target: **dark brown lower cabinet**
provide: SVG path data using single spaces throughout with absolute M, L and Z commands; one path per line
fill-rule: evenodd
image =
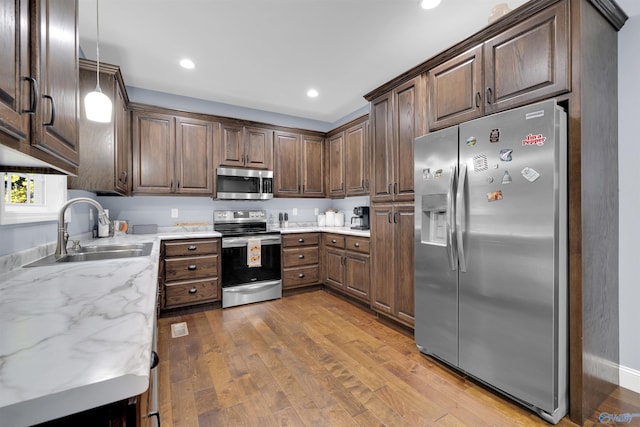
M 295 234 L 286 234 L 282 235 L 282 284 L 283 290 L 288 290 L 298 288 L 303 288 L 320 284 L 320 269 L 319 265 L 320 261 L 319 251 L 320 233 L 297 233 Z
M 414 285 L 414 203 L 394 203 L 390 204 L 371 204 L 371 309 L 405 325 L 413 328 L 415 308 Z
M 370 271 L 369 238 L 331 234 L 324 234 L 324 245 L 325 285 L 368 303 L 370 300 Z

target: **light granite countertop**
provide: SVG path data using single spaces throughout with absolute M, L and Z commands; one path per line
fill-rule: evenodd
M 17 268 L 3 273 L 0 281 L 0 427 L 21 427 L 43 422 L 141 394 L 148 388 L 153 332 L 156 315 L 157 276 L 161 240 L 218 237 L 222 236 L 209 228 L 195 231 L 168 229 L 147 235 L 127 235 L 83 241 L 83 245 L 149 242 L 154 243 L 151 255 L 144 257 L 81 262 L 30 268 Z M 369 230 L 353 230 L 348 227 L 295 226 L 284 229 L 273 229 L 282 233 L 325 232 L 369 237 Z M 10 264 L 31 262 L 21 254 L 15 259 L 5 262 Z M 40 256 L 47 255 L 41 247 L 36 253 Z

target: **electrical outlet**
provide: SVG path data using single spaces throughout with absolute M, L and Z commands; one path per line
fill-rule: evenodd
M 319 208 L 314 208 L 314 215 L 316 215 L 316 217 L 319 213 Z
M 297 216 L 298 214 L 298 210 L 297 208 L 293 208 L 292 210 L 292 214 L 293 216 Z
M 178 218 L 179 216 L 178 209 L 176 208 L 172 208 L 171 211 L 171 218 Z

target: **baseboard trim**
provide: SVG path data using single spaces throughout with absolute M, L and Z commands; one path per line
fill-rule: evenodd
M 619 378 L 620 386 L 633 391 L 640 394 L 640 371 L 635 369 L 620 365 L 619 370 Z

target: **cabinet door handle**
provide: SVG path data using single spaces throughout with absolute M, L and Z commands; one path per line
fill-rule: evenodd
M 388 194 L 392 194 L 392 185 L 390 182 L 388 185 Z
M 160 416 L 158 411 L 151 411 L 153 412 L 149 412 L 147 415 L 148 418 L 155 417 L 157 422 L 157 426 L 160 427 L 161 427 Z
M 487 104 L 492 104 L 492 98 L 493 92 L 492 94 L 492 90 L 489 86 L 486 91 L 486 100 Z
M 359 243 L 357 242 L 355 242 L 354 245 L 356 248 L 360 247 Z
M 477 108 L 481 107 L 480 106 L 481 100 L 481 95 L 479 91 L 478 91 L 475 96 L 475 103 Z
M 53 126 L 55 121 L 55 103 L 53 97 L 49 95 L 43 94 L 42 97 L 51 101 L 51 112 L 50 121 L 46 123 L 44 123 L 44 126 Z
M 335 243 L 333 244 L 337 243 L 337 240 L 336 239 L 332 239 L 332 243 Z
M 177 185 L 176 186 L 179 191 L 180 185 L 180 180 L 177 180 Z
M 197 288 L 194 287 L 194 288 L 189 289 L 188 293 L 191 294 L 196 294 L 197 292 Z
M 31 101 L 29 109 L 23 109 L 21 113 L 28 114 L 35 114 L 36 112 L 39 95 L 38 92 L 38 87 L 36 79 L 31 77 L 26 76 L 22 79 L 31 82 Z
M 397 211 L 395 214 L 394 212 L 393 221 L 394 223 L 398 223 L 399 214 Z
M 302 254 L 301 254 L 297 257 L 300 259 L 304 259 L 305 256 Z
M 170 189 L 173 193 L 173 179 L 171 179 L 170 182 Z
M 306 276 L 302 273 L 301 273 L 297 276 L 300 278 L 304 278 Z
M 299 238 L 298 241 L 299 243 L 303 243 L 304 241 L 304 239 L 303 238 Z
M 195 245 L 190 245 L 187 249 L 187 250 L 192 251 L 196 250 L 197 248 L 197 246 Z
M 398 193 L 397 189 L 398 185 L 397 183 L 394 183 L 394 194 L 398 194 Z
M 152 351 L 151 356 L 151 364 L 150 369 L 154 369 L 159 363 L 159 357 L 156 351 Z
M 392 214 L 390 211 L 388 214 L 388 222 L 391 223 L 392 223 L 392 219 L 391 218 Z
M 195 271 L 197 268 L 197 266 L 195 265 L 190 265 L 186 268 L 190 271 Z
M 245 156 L 245 162 L 246 164 L 250 163 L 250 159 L 248 154 L 246 155 Z

